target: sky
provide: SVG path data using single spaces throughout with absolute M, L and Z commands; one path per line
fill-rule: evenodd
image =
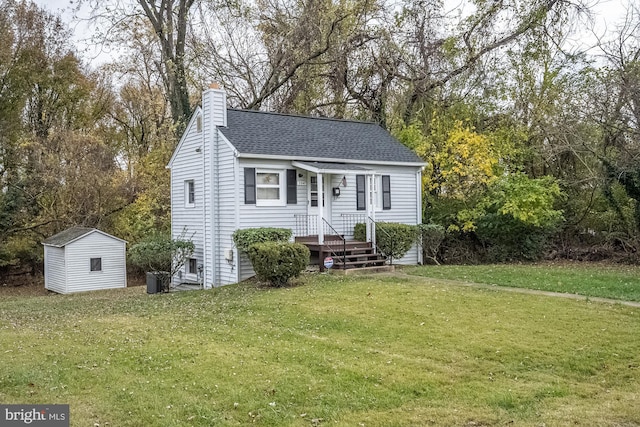
M 601 37 L 614 30 L 616 26 L 624 17 L 627 5 L 635 0 L 584 0 L 594 6 L 594 28 L 585 28 L 569 41 L 572 46 L 581 47 L 579 46 L 590 47 L 595 45 L 596 40 L 593 33 Z M 89 45 L 87 40 L 92 31 L 91 27 L 86 21 L 74 22 L 72 14 L 69 10 L 71 4 L 70 0 L 33 0 L 36 4 L 54 13 L 60 13 L 63 18 L 69 25 L 74 32 L 74 43 L 78 48 L 83 59 L 93 65 L 109 62 L 114 59 L 114 55 L 100 50 L 100 48 Z M 89 13 L 85 6 L 80 12 L 80 18 L 86 18 Z M 456 4 L 461 0 L 455 0 Z

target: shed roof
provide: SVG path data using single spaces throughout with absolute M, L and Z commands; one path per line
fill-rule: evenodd
M 241 155 L 245 154 L 273 156 L 305 160 L 311 159 L 326 160 L 407 163 L 422 165 L 423 161 L 411 150 L 392 137 L 387 131 L 375 123 L 272 113 L 247 110 L 227 109 L 227 127 L 218 128 Z
M 84 227 L 72 227 L 46 239 L 41 243 L 44 245 L 58 247 L 63 247 L 74 241 L 79 239 L 93 232 L 97 232 L 112 238 L 126 243 L 127 242 L 123 240 L 94 228 Z

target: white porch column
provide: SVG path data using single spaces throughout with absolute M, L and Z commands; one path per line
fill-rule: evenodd
M 366 221 L 366 231 L 367 241 L 372 243 L 375 250 L 376 245 L 375 220 L 375 175 L 371 174 L 367 174 L 366 185 L 366 208 L 367 206 L 366 213 L 367 216 Z
M 323 176 L 321 173 L 317 173 L 318 202 L 318 214 L 317 218 L 318 236 L 318 244 L 322 245 L 324 242 L 324 223 L 323 219 L 324 213 L 324 189 Z

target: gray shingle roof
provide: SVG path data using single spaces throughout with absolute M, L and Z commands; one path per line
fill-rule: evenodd
M 59 233 L 46 239 L 41 243 L 52 246 L 61 247 L 78 238 L 95 230 L 95 228 L 79 227 L 72 227 Z
M 65 230 L 46 239 L 41 243 L 44 245 L 59 247 L 63 247 L 77 239 L 82 237 L 88 234 L 93 232 L 97 232 L 110 237 L 126 243 L 125 241 L 116 237 L 103 232 L 95 228 L 83 227 L 76 226 Z
M 293 159 L 316 159 L 408 163 L 422 163 L 421 159 L 412 151 L 403 145 L 377 124 L 373 123 L 260 112 L 256 111 L 227 109 L 227 127 L 220 127 L 221 132 L 241 154 L 281 156 Z

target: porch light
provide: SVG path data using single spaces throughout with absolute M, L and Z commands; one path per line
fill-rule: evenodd
M 348 186 L 347 185 L 346 176 L 343 176 L 342 180 L 341 181 L 341 185 L 344 187 Z

